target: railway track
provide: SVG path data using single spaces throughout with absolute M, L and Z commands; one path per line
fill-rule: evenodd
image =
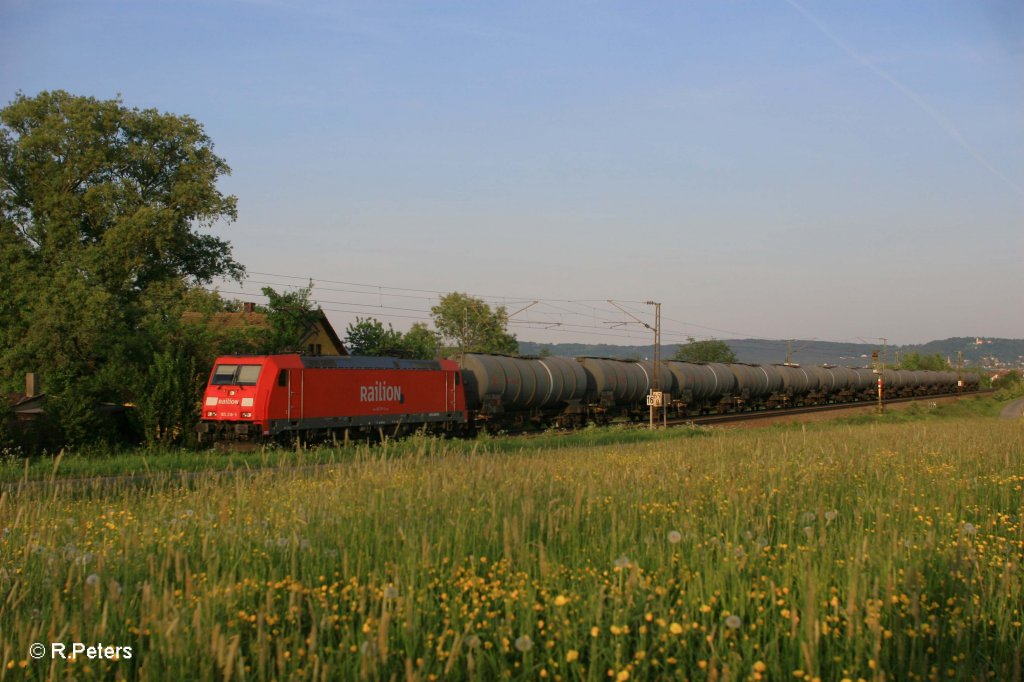
M 858 409 L 877 406 L 877 401 L 860 401 L 808 406 L 764 409 L 747 412 L 742 412 L 697 416 L 667 421 L 667 426 L 692 425 L 712 425 L 763 419 L 783 418 L 792 416 Z M 933 400 L 941 398 L 974 396 L 983 394 L 983 391 L 947 393 L 889 399 L 884 401 L 884 405 Z

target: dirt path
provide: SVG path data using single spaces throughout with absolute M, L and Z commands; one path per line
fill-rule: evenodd
M 1024 416 L 1024 399 L 1020 399 L 1012 402 L 1006 406 L 1005 406 L 1000 415 L 1004 419 L 1018 419 Z

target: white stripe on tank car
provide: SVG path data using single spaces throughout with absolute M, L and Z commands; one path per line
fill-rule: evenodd
M 544 367 L 549 377 L 549 390 L 547 395 L 541 405 L 542 406 L 546 405 L 551 396 L 553 389 L 553 376 L 551 371 L 543 360 L 538 360 L 542 367 Z
M 651 383 L 650 378 L 643 365 L 637 362 L 637 366 L 643 371 L 647 384 L 647 393 L 650 393 Z

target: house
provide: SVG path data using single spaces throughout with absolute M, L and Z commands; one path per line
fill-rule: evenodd
M 187 312 L 182 314 L 182 322 L 196 324 L 206 320 L 207 328 L 214 332 L 241 332 L 252 331 L 256 333 L 269 329 L 270 325 L 264 313 L 256 312 L 254 303 L 245 303 L 242 312 L 218 312 L 209 315 L 197 312 Z M 295 349 L 308 355 L 347 356 L 348 352 L 342 341 L 322 310 L 318 308 L 314 321 L 302 337 L 296 340 Z
M 40 392 L 39 375 L 35 372 L 26 374 L 26 387 L 24 393 L 14 392 L 6 395 L 6 405 L 17 422 L 24 422 L 34 420 L 45 413 L 44 409 L 46 396 Z

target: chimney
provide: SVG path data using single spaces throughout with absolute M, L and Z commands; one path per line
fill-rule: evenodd
M 244 302 L 243 307 L 243 311 L 246 313 L 255 313 L 255 304 L 252 302 Z
M 40 394 L 39 378 L 38 374 L 34 372 L 30 372 L 25 374 L 25 393 L 27 397 L 32 397 Z

